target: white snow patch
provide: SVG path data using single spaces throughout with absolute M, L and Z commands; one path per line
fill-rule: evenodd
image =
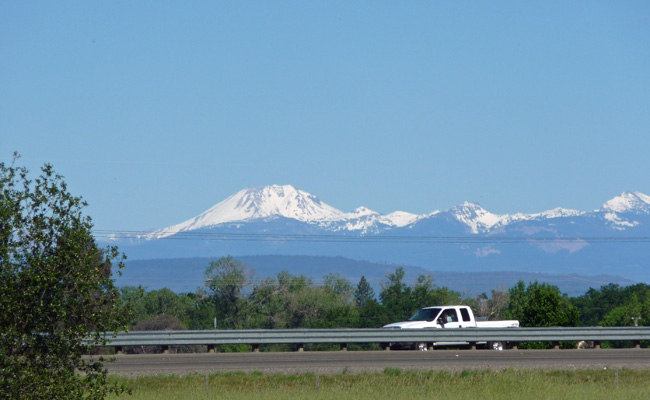
M 623 192 L 622 194 L 604 203 L 602 207 L 603 210 L 621 213 L 626 212 L 650 213 L 650 196 L 644 194 L 639 192 Z
M 503 220 L 504 216 L 497 215 L 487 211 L 481 207 L 478 203 L 466 202 L 461 205 L 453 208 L 450 211 L 457 220 L 467 225 L 471 229 L 472 233 L 477 233 L 488 230 L 492 227 L 498 224 Z
M 419 215 L 401 211 L 395 211 L 381 218 L 381 221 L 386 221 L 387 224 L 397 227 L 402 227 L 413 223 L 420 219 L 424 218 L 424 215 Z
M 558 207 L 554 209 L 543 212 L 537 215 L 547 219 L 560 218 L 568 217 L 579 216 L 585 213 L 577 210 L 567 209 Z
M 609 221 L 613 223 L 613 228 L 621 231 L 627 228 L 636 226 L 640 223 L 637 221 L 633 221 L 631 222 L 627 220 L 623 219 L 617 214 L 613 212 L 610 212 L 605 214 L 604 218 Z

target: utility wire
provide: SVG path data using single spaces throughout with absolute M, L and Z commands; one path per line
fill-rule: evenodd
M 424 243 L 481 244 L 489 243 L 518 244 L 541 244 L 584 243 L 650 243 L 650 236 L 625 236 L 621 237 L 609 236 L 562 237 L 540 236 L 521 237 L 503 236 L 443 236 L 421 235 L 406 236 L 386 235 L 359 236 L 350 234 L 346 235 L 324 234 L 284 234 L 262 233 L 230 233 L 208 232 L 157 232 L 154 236 L 153 232 L 118 230 L 94 230 L 95 237 L 118 240 L 145 240 L 150 239 L 171 240 L 208 241 L 253 241 L 258 242 L 262 241 L 273 242 L 311 242 L 324 243 L 329 242 L 368 243 Z M 155 237 L 161 234 L 169 234 L 169 236 Z

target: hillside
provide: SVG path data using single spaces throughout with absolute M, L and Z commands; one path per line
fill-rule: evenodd
M 420 267 L 404 266 L 406 272 L 405 281 L 413 285 L 418 275 L 431 274 L 436 285 L 448 287 L 469 297 L 473 297 L 483 292 L 489 293 L 492 289 L 512 287 L 519 279 L 528 282 L 536 280 L 556 285 L 564 292 L 572 296 L 584 294 L 590 287 L 598 288 L 609 283 L 627 285 L 635 282 L 616 276 L 589 276 L 569 274 L 551 274 L 505 271 L 475 272 L 430 271 Z M 304 275 L 313 279 L 316 284 L 321 283 L 323 276 L 329 273 L 337 273 L 348 279 L 356 286 L 361 276 L 365 276 L 378 295 L 382 283 L 387 281 L 386 274 L 394 271 L 399 265 L 364 261 L 358 261 L 342 257 L 300 256 L 286 256 L 271 255 L 267 256 L 246 256 L 234 257 L 255 271 L 255 279 L 271 277 L 284 270 L 296 275 Z M 184 258 L 129 261 L 122 277 L 116 279 L 119 286 L 140 285 L 151 290 L 167 287 L 176 292 L 193 292 L 203 284 L 203 273 L 210 262 L 218 258 Z

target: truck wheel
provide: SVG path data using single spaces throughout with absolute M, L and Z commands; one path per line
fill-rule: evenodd
M 424 351 L 428 351 L 428 346 L 426 342 L 417 342 L 413 344 L 413 349 L 415 350 Z
M 500 342 L 496 341 L 498 342 L 488 342 L 487 347 L 487 348 L 491 350 L 502 351 L 504 348 L 504 342 Z

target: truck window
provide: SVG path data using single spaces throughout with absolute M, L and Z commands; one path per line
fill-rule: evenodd
M 468 310 L 465 308 L 461 308 L 460 311 L 461 311 L 461 315 L 463 320 L 463 322 L 470 322 L 471 320 Z
M 444 322 L 458 322 L 458 317 L 457 313 L 455 309 L 445 309 L 443 312 L 443 318 Z
M 427 309 L 423 309 L 419 310 L 416 314 L 409 318 L 409 321 L 433 321 L 438 314 L 440 313 L 440 309 L 438 308 L 429 308 Z

